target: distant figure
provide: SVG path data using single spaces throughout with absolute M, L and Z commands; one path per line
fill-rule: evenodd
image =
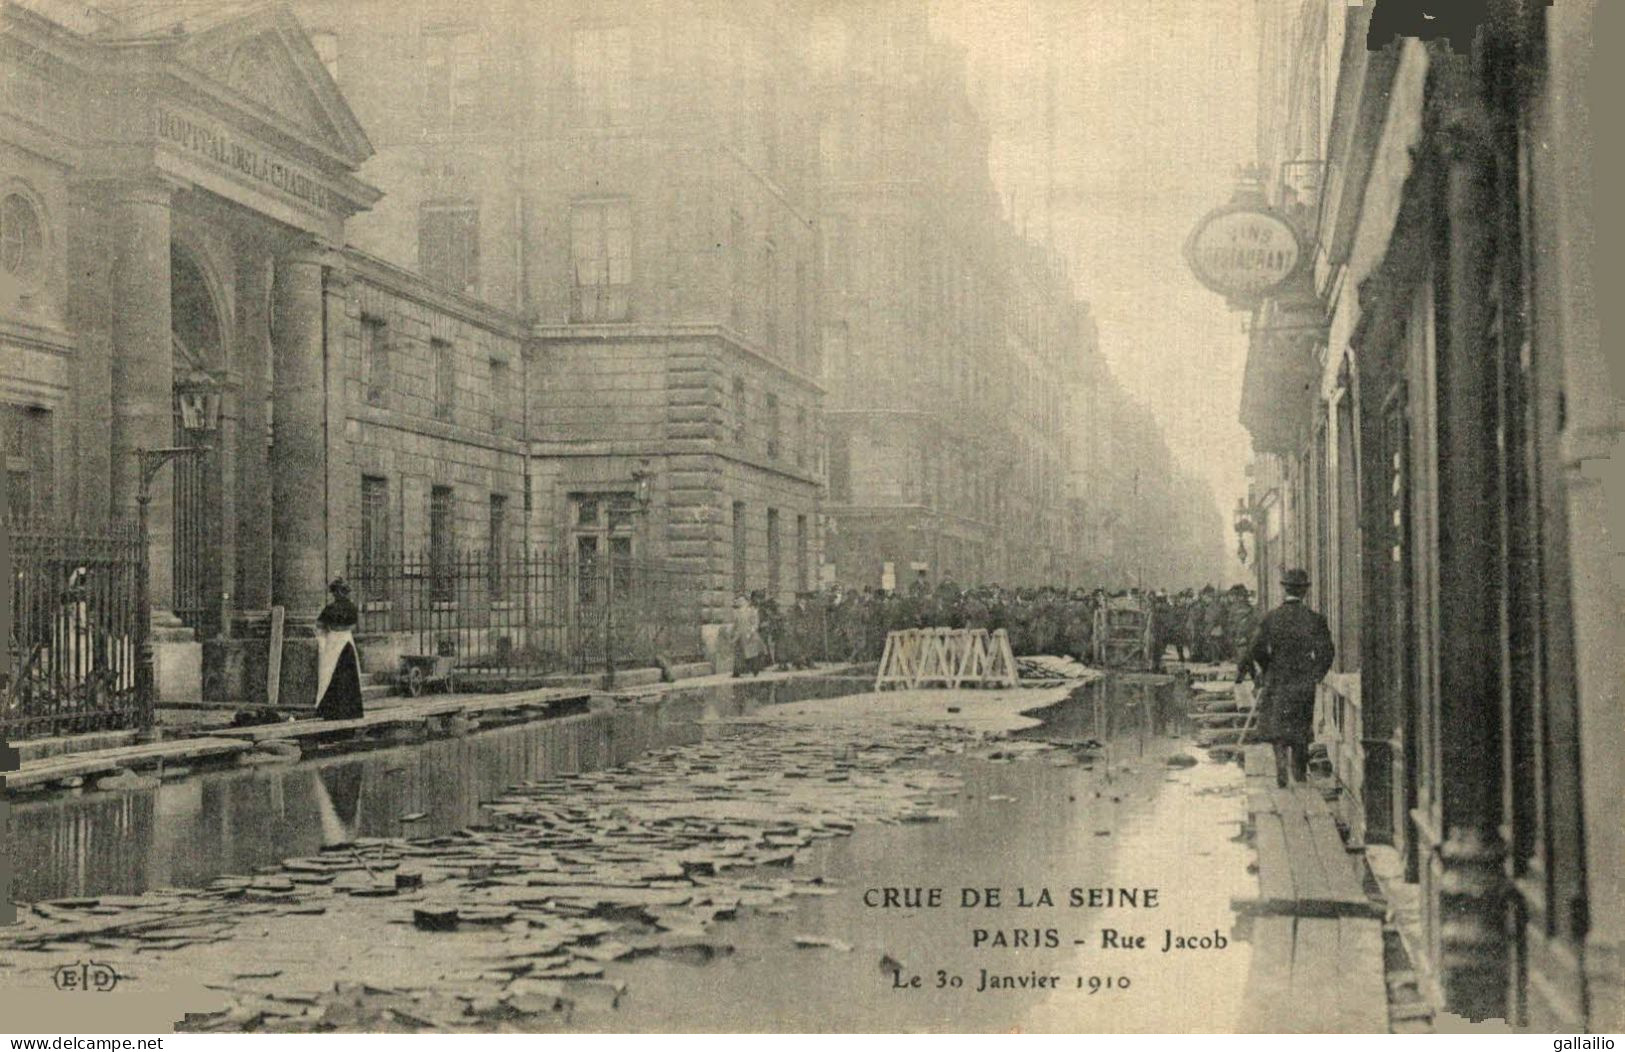
M 363 715 L 362 692 L 359 661 L 352 633 L 358 622 L 358 612 L 350 597 L 350 590 L 343 578 L 333 580 L 329 587 L 332 599 L 317 616 L 318 670 L 316 718 L 332 720 L 356 719 Z
M 763 650 L 760 628 L 759 611 L 743 593 L 734 599 L 732 626 L 734 651 L 734 677 L 740 677 L 747 671 L 753 676 L 759 673 L 759 663 Z
M 1327 621 L 1303 602 L 1311 584 L 1306 570 L 1292 569 L 1283 574 L 1282 583 L 1287 598 L 1265 616 L 1239 662 L 1235 680 L 1238 684 L 1251 674 L 1256 682 L 1262 675 L 1257 724 L 1259 740 L 1271 742 L 1275 752 L 1278 784 L 1283 787 L 1287 784 L 1288 761 L 1294 781 L 1307 781 L 1307 754 L 1312 732 L 1316 686 L 1332 667 L 1335 651 Z

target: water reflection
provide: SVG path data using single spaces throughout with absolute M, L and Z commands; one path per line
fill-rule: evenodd
M 863 681 L 801 679 L 674 691 L 663 701 L 440 740 L 316 758 L 291 765 L 220 770 L 166 783 L 148 791 L 75 793 L 12 804 L 10 834 L 20 864 L 13 883 L 15 899 L 26 902 L 75 895 L 135 894 L 153 887 L 201 885 L 222 874 L 239 874 L 359 836 L 438 836 L 480 821 L 480 806 L 519 781 L 625 763 L 650 748 L 694 742 L 704 733 L 702 721 L 745 715 L 764 705 L 865 690 Z M 402 817 L 417 812 L 424 818 L 403 824 Z

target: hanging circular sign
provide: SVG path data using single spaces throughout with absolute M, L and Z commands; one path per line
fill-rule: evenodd
M 1253 302 L 1277 291 L 1296 274 L 1306 255 L 1296 227 L 1285 216 L 1259 207 L 1233 205 L 1213 211 L 1203 218 L 1185 245 L 1186 259 L 1200 283 L 1235 302 Z

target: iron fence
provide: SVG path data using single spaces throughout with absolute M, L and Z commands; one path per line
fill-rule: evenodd
M 138 687 L 137 661 L 147 628 L 138 603 L 141 580 L 147 569 L 146 549 L 138 528 L 118 524 L 99 531 L 65 531 L 45 524 L 8 522 L 11 543 L 12 595 L 9 664 L 0 729 L 8 740 L 151 725 L 151 704 Z
M 352 552 L 346 572 L 360 616 L 357 630 L 362 647 L 455 658 L 458 684 L 497 690 L 542 675 L 587 673 L 695 659 L 705 654 L 701 633 L 703 582 L 699 577 L 656 561 L 624 557 L 588 559 L 557 552 L 518 549 L 502 553 L 480 550 L 400 553 L 368 558 Z

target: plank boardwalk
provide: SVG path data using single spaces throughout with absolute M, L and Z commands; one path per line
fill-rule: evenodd
M 1265 744 L 1245 747 L 1246 799 L 1258 857 L 1258 900 L 1238 904 L 1253 914 L 1253 957 L 1241 1029 L 1247 1032 L 1288 1033 L 1386 1033 L 1388 1022 L 1379 907 L 1365 896 L 1358 867 L 1347 850 L 1321 793 L 1309 786 L 1277 787 L 1273 751 Z
M 58 755 L 24 765 L 18 770 L 3 775 L 7 790 L 20 789 L 66 779 L 109 773 L 124 769 L 153 767 L 161 763 L 178 763 L 222 757 L 252 749 L 252 743 L 226 737 L 203 737 L 178 741 L 148 743 L 90 752 Z
M 164 765 L 219 759 L 255 749 L 261 742 L 355 736 L 371 732 L 424 724 L 431 719 L 549 708 L 569 703 L 587 701 L 588 691 L 560 690 L 542 693 L 528 692 L 522 695 L 469 696 L 409 702 L 390 706 L 354 720 L 333 721 L 308 719 L 254 726 L 211 728 L 206 736 L 154 742 L 84 752 L 54 755 L 21 765 L 20 769 L 3 775 L 7 790 L 16 790 L 128 769 L 151 769 Z

